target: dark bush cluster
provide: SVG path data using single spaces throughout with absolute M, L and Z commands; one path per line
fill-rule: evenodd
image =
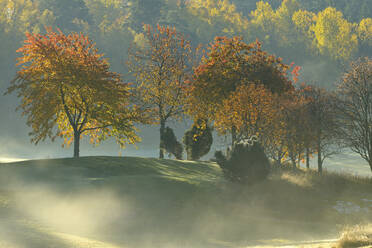
M 198 160 L 203 156 L 207 154 L 210 150 L 213 140 L 212 132 L 211 128 L 207 125 L 205 127 L 201 127 L 201 121 L 196 122 L 198 123 L 194 123 L 192 127 L 185 134 L 183 138 L 183 141 L 187 155 L 187 159 L 190 160 L 194 160 L 192 161 Z
M 216 161 L 223 171 L 225 177 L 232 182 L 236 182 L 244 184 L 253 184 L 260 181 L 266 179 L 270 171 L 270 163 L 261 145 L 257 142 L 253 142 L 249 144 L 247 143 L 242 143 L 236 144 L 228 153 L 226 157 L 221 151 L 217 151 L 215 154 Z
M 162 136 L 161 143 L 161 149 L 164 149 L 168 154 L 173 155 L 178 159 L 181 160 L 182 158 L 183 151 L 183 147 L 181 143 L 178 142 L 173 130 L 169 127 L 166 127 Z

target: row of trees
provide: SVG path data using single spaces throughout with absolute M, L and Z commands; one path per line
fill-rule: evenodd
M 74 33 L 68 35 L 48 29 L 46 35 L 28 34 L 24 44 L 18 51 L 23 55 L 18 61 L 19 71 L 7 93 L 17 92 L 22 99 L 21 108 L 33 130 L 31 134 L 35 143 L 48 138 L 63 137 L 67 144 L 74 142 L 74 157 L 79 157 L 79 141 L 83 135 L 89 136 L 92 143 L 97 143 L 113 135 L 121 146 L 139 141 L 135 123 L 160 125 L 160 158 L 164 158 L 164 151 L 170 152 L 178 158 L 182 157 L 182 150 L 167 122 L 172 119 L 180 120 L 186 114 L 196 122 L 185 137 L 184 144 L 190 144 L 190 157 L 196 159 L 203 155 L 205 146 L 209 146 L 210 135 L 204 135 L 211 125 L 222 135 L 230 135 L 233 144 L 253 135 L 258 136 L 267 154 L 279 164 L 288 158 L 294 166 L 306 157 L 308 166 L 311 154 L 317 154 L 320 173 L 324 159 L 333 154 L 340 138 L 369 162 L 372 154 L 369 147 L 359 146 L 362 138 L 364 143 L 372 142 L 372 136 L 366 139 L 366 130 L 360 130 L 354 125 L 372 125 L 372 120 L 369 116 L 372 105 L 369 99 L 371 93 L 368 88 L 371 83 L 371 63 L 369 59 L 360 60 L 345 77 L 338 96 L 318 87 L 304 85 L 295 88 L 300 68 L 283 63 L 282 59 L 263 51 L 258 41 L 248 44 L 238 37 L 230 38 L 218 37 L 205 49 L 193 48 L 190 42 L 174 28 L 159 25 L 154 28 L 145 24 L 144 43 L 133 43 L 129 51 L 128 67 L 134 78 L 134 83 L 123 82 L 119 74 L 110 71 L 108 62 L 85 35 Z M 361 81 L 359 89 L 367 94 L 365 102 L 356 102 L 360 94 L 352 84 Z M 367 116 L 358 124 L 360 118 L 357 111 L 365 111 Z M 206 139 L 204 147 L 198 147 L 198 139 Z
M 74 144 L 74 157 L 79 157 L 80 149 L 80 139 L 84 136 L 89 136 L 91 143 L 97 144 L 109 137 L 115 137 L 118 143 L 123 147 L 127 144 L 133 144 L 140 141 L 137 131 L 136 124 L 160 124 L 160 158 L 164 157 L 165 151 L 181 159 L 183 150 L 182 145 L 178 143 L 172 130 L 165 125 L 171 119 L 181 119 L 184 113 L 184 106 L 186 102 L 186 83 L 192 72 L 192 50 L 189 42 L 173 28 L 158 25 L 155 29 L 146 24 L 146 43 L 139 46 L 135 42 L 131 49 L 128 64 L 133 76 L 136 80 L 132 83 L 123 82 L 120 74 L 110 71 L 110 66 L 108 62 L 98 50 L 92 40 L 83 34 L 73 33 L 66 35 L 60 30 L 56 32 L 47 27 L 46 35 L 26 33 L 27 38 L 21 48 L 16 51 L 22 54 L 18 59 L 18 68 L 17 75 L 8 89 L 7 94 L 17 92 L 21 100 L 20 108 L 27 117 L 27 124 L 34 130 L 30 133 L 32 142 L 37 143 L 48 138 L 53 140 L 57 137 L 63 137 L 65 145 Z M 196 123 L 186 134 L 184 142 L 190 158 L 197 159 L 208 152 L 212 141 L 211 133 L 203 129 L 203 135 Z M 200 144 L 206 143 L 208 148 L 199 149 Z

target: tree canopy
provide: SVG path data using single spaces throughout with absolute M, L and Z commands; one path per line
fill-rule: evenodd
M 182 115 L 186 96 L 185 91 L 185 83 L 189 76 L 191 71 L 192 53 L 190 42 L 184 38 L 182 34 L 172 27 L 158 25 L 155 28 L 149 25 L 145 25 L 144 40 L 144 44 L 134 44 L 130 51 L 128 65 L 129 69 L 136 81 L 137 88 L 136 92 L 139 102 L 149 110 L 156 123 L 160 125 L 160 143 L 163 143 L 163 137 L 165 133 L 166 122 L 171 119 L 179 119 Z M 160 158 L 164 157 L 163 149 L 160 148 Z
M 287 78 L 290 66 L 283 63 L 281 59 L 269 54 L 261 49 L 261 45 L 258 41 L 250 44 L 245 43 L 240 37 L 229 38 L 225 37 L 216 37 L 214 42 L 209 45 L 207 54 L 203 57 L 199 66 L 195 69 L 193 79 L 189 82 L 190 101 L 189 112 L 196 116 L 200 115 L 207 119 L 213 120 L 222 102 L 226 99 L 242 85 L 252 84 L 261 84 L 273 93 L 282 93 L 293 88 L 291 80 Z
M 129 85 L 121 81 L 119 73 L 110 72 L 108 61 L 100 54 L 92 41 L 86 35 L 75 33 L 65 35 L 61 31 L 55 32 L 49 27 L 46 35 L 28 33 L 23 46 L 17 51 L 23 55 L 18 60 L 18 68 L 17 75 L 8 89 L 8 93 L 16 92 L 21 99 L 21 103 L 19 107 L 27 117 L 27 124 L 32 127 L 32 142 L 37 143 L 48 138 L 54 139 L 58 136 L 65 138 L 65 144 L 69 144 L 74 140 L 74 156 L 79 157 L 79 141 L 82 135 L 90 136 L 92 143 L 97 143 L 109 136 L 115 136 L 119 144 L 133 143 L 139 140 L 135 132 L 134 121 L 141 120 L 140 114 L 130 107 L 129 97 L 130 93 Z

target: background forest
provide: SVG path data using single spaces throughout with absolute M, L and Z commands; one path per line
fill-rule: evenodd
M 184 33 L 194 46 L 211 43 L 215 36 L 240 36 L 248 43 L 257 39 L 263 43 L 263 49 L 284 59 L 285 63 L 301 66 L 300 81 L 312 82 L 322 87 L 331 88 L 347 68 L 349 63 L 359 57 L 372 56 L 372 0 L 318 0 L 314 1 L 300 0 L 273 0 L 269 1 L 227 0 L 61 0 L 0 0 L 0 90 L 4 91 L 15 74 L 16 51 L 21 45 L 26 31 L 36 33 L 45 31 L 44 26 L 59 28 L 65 33 L 73 31 L 83 32 L 96 42 L 98 47 L 109 59 L 112 70 L 122 73 L 126 82 L 131 80 L 126 63 L 130 44 L 134 42 L 140 45 L 144 41 L 143 24 L 158 24 L 175 26 L 178 31 Z M 8 153 L 26 142 L 28 130 L 14 111 L 17 101 L 15 95 L 0 97 L 0 131 L 1 143 L 8 145 L 0 149 L 0 155 L 27 156 L 20 154 Z M 141 133 L 144 147 L 158 141 L 157 134 L 150 129 Z M 18 134 L 21 138 L 13 140 Z M 47 148 L 45 154 L 49 154 Z

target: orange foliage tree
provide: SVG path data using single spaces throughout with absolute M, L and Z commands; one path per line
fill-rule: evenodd
M 236 130 L 237 134 L 243 137 L 237 137 L 238 140 L 244 137 L 249 137 L 253 135 L 260 137 L 268 130 L 274 120 L 275 114 L 275 110 L 273 107 L 274 95 L 261 84 L 257 85 L 253 83 L 251 84 L 238 86 L 237 90 L 231 94 L 231 96 L 223 101 L 221 108 L 217 111 L 215 121 L 215 128 L 223 134 L 230 131 L 233 126 Z
M 258 41 L 254 43 L 248 44 L 238 37 L 231 38 L 221 37 L 216 37 L 214 41 L 208 48 L 208 52 L 194 72 L 194 76 L 189 86 L 189 92 L 190 96 L 189 101 L 188 110 L 191 115 L 197 118 L 210 120 L 220 124 L 231 121 L 231 117 L 225 120 L 226 116 L 220 112 L 224 107 L 228 108 L 232 101 L 237 101 L 238 99 L 228 99 L 235 94 L 239 94 L 239 86 L 255 84 L 264 87 L 252 88 L 261 92 L 266 89 L 265 93 L 260 100 L 260 96 L 256 95 L 256 100 L 261 101 L 267 104 L 267 97 L 269 93 L 274 94 L 281 94 L 293 89 L 292 82 L 288 77 L 288 73 L 291 66 L 284 64 L 281 59 L 269 54 L 261 49 L 261 45 Z M 233 144 L 237 138 L 236 130 L 238 123 L 230 123 L 228 125 L 231 129 L 232 138 Z M 244 107 L 240 106 L 243 112 L 236 114 L 239 116 L 244 115 Z M 253 96 L 246 92 L 245 100 Z M 297 68 L 293 73 L 297 75 Z M 245 91 L 249 89 L 249 88 L 241 88 Z M 249 100 L 255 102 L 253 98 Z
M 61 31 L 55 32 L 48 27 L 45 35 L 28 33 L 23 46 L 17 51 L 23 55 L 18 59 L 19 70 L 16 77 L 8 89 L 7 93 L 17 92 L 21 100 L 20 108 L 27 117 L 27 123 L 33 130 L 30 134 L 35 144 L 48 138 L 54 139 L 58 136 L 63 137 L 67 146 L 74 141 L 74 157 L 79 157 L 80 138 L 84 135 L 90 136 L 92 143 L 97 143 L 110 136 L 115 136 L 119 144 L 123 146 L 127 143 L 133 143 L 139 140 L 134 126 L 134 122 L 143 120 L 139 112 L 130 106 L 129 100 L 130 96 L 129 85 L 122 82 L 119 74 L 109 71 L 109 63 L 98 51 L 93 42 L 86 35 L 75 33 L 65 35 Z
M 305 98 L 301 96 L 298 90 L 292 92 L 288 95 L 282 98 L 280 118 L 284 125 L 282 127 L 281 134 L 279 137 L 282 141 L 284 145 L 285 152 L 285 156 L 292 162 L 293 167 L 296 167 L 296 162 L 300 163 L 303 158 L 306 147 L 306 143 L 308 138 L 309 122 L 308 116 L 306 110 L 307 102 Z

